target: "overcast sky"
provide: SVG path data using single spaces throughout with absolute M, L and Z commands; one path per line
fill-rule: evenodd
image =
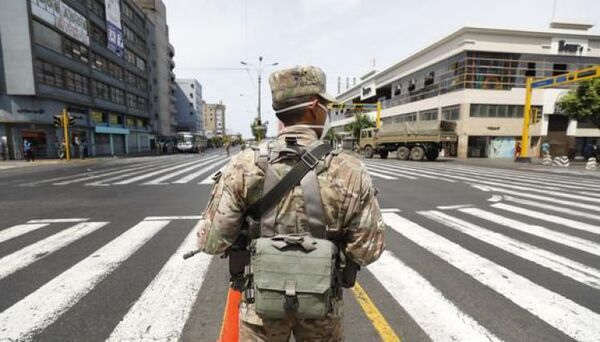
M 257 113 L 257 75 L 254 69 L 246 70 L 239 61 L 258 64 L 258 56 L 264 56 L 265 64 L 279 62 L 279 68 L 310 64 L 321 67 L 327 75 L 329 93 L 337 95 L 337 78 L 358 77 L 370 70 L 374 59 L 377 70 L 381 70 L 453 32 L 463 26 L 486 26 L 535 29 L 547 28 L 553 14 L 554 0 L 316 0 L 163 0 L 167 7 L 167 20 L 170 27 L 170 39 L 175 48 L 176 76 L 180 78 L 197 78 L 202 85 L 204 101 L 212 103 L 222 100 L 226 106 L 226 127 L 250 138 L 250 123 Z M 600 25 L 600 0 L 556 0 L 556 18 L 572 18 Z M 263 75 L 264 82 L 262 87 L 263 119 L 269 121 L 269 135 L 275 135 L 277 124 L 272 110 L 268 76 L 274 68 L 267 68 Z M 600 32 L 599 27 L 593 27 L 593 32 Z

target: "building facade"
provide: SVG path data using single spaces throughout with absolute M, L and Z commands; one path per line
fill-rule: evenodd
M 209 138 L 216 136 L 224 137 L 226 130 L 226 126 L 225 113 L 226 107 L 221 101 L 217 104 L 212 104 L 204 103 L 203 113 L 204 117 L 204 127 L 206 135 Z
M 202 86 L 196 79 L 176 79 L 176 109 L 177 131 L 185 131 L 204 135 L 204 120 L 203 113 Z
M 166 7 L 162 0 L 134 0 L 143 10 L 152 24 L 150 33 L 154 38 L 154 42 L 152 47 L 149 51 L 149 57 L 152 61 L 154 72 L 152 76 L 151 89 L 156 105 L 152 114 L 155 121 L 154 127 L 162 139 L 173 137 L 177 128 L 176 113 L 176 78 L 174 72 L 175 64 L 173 59 L 175 53 L 174 48 L 169 42 L 169 29 L 166 20 Z
M 525 30 L 465 27 L 382 71 L 369 74 L 355 86 L 338 95 L 339 102 L 382 102 L 382 125 L 412 121 L 448 120 L 457 122 L 458 142 L 444 145 L 445 156 L 499 158 L 513 156 L 515 146 L 522 132 L 526 77 L 546 77 L 564 73 L 600 63 L 600 35 L 587 32 L 593 26 L 585 24 L 554 22 L 548 30 Z M 543 113 L 542 119 L 531 127 L 532 143 L 532 156 L 538 155 L 540 146 L 543 142 L 549 141 L 553 155 L 578 155 L 586 143 L 599 143 L 600 129 L 594 128 L 588 123 L 569 120 L 554 107 L 560 95 L 565 93 L 566 89 L 538 89 L 533 92 L 532 105 Z M 332 125 L 336 131 L 354 119 L 341 113 L 334 116 Z
M 22 145 L 24 138 L 32 141 L 37 156 L 56 157 L 58 146 L 63 139 L 62 129 L 53 126 L 53 116 L 60 114 L 65 107 L 75 119 L 75 124 L 70 130 L 70 143 L 77 137 L 83 141 L 88 155 L 117 155 L 149 151 L 152 134 L 150 110 L 152 103 L 149 87 L 150 70 L 147 59 L 149 47 L 153 44 L 147 33 L 149 23 L 143 12 L 130 0 L 26 0 L 0 2 L 0 137 L 8 146 L 7 156 L 12 159 L 22 158 Z

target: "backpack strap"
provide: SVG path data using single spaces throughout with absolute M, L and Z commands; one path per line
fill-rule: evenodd
M 275 222 L 277 210 L 275 205 L 274 205 L 266 211 L 260 218 L 260 236 L 275 236 Z M 279 180 L 279 178 L 274 171 L 270 163 L 267 163 L 266 166 L 264 183 L 263 188 L 263 194 L 267 193 L 276 185 Z
M 325 218 L 321 195 L 319 188 L 318 178 L 316 170 L 310 170 L 301 181 L 303 196 L 308 223 L 312 237 L 322 239 L 326 239 L 326 227 Z
M 249 206 L 246 211 L 246 215 L 255 221 L 261 220 L 264 214 L 268 212 L 276 203 L 302 180 L 307 173 L 315 168 L 319 164 L 319 160 L 332 151 L 331 145 L 319 141 L 317 145 L 311 149 L 303 153 L 298 161 L 291 170 L 260 199 Z

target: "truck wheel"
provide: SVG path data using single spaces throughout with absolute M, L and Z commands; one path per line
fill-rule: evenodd
M 411 149 L 410 156 L 413 161 L 421 161 L 424 159 L 425 155 L 425 151 L 423 147 L 419 146 L 416 146 Z
M 374 151 L 372 147 L 370 146 L 366 146 L 364 149 L 364 154 L 365 158 L 371 159 L 373 157 L 374 153 Z
M 382 160 L 383 159 L 387 159 L 388 157 L 389 152 L 387 150 L 383 150 L 379 152 L 379 154 Z
M 438 158 L 439 154 L 439 150 L 436 148 L 428 148 L 426 152 L 426 156 L 427 160 L 432 161 L 436 160 Z
M 408 160 L 408 159 L 410 155 L 410 150 L 406 147 L 399 147 L 396 152 L 396 158 L 399 160 Z

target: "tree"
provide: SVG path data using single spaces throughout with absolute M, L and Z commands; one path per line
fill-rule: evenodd
M 251 126 L 251 131 L 256 141 L 259 141 L 264 139 L 267 129 L 267 122 L 262 122 L 262 126 L 258 125 L 258 121 L 256 119 L 251 123 L 250 128 Z
M 352 132 L 353 137 L 358 140 L 360 136 L 360 130 L 367 128 L 375 127 L 375 122 L 370 117 L 363 113 L 356 113 L 354 116 L 355 121 L 345 126 L 345 131 Z
M 583 81 L 575 88 L 571 89 L 568 93 L 561 97 L 557 103 L 558 110 L 570 118 L 575 119 L 581 122 L 587 120 L 600 128 L 600 79 L 592 79 L 594 80 Z

